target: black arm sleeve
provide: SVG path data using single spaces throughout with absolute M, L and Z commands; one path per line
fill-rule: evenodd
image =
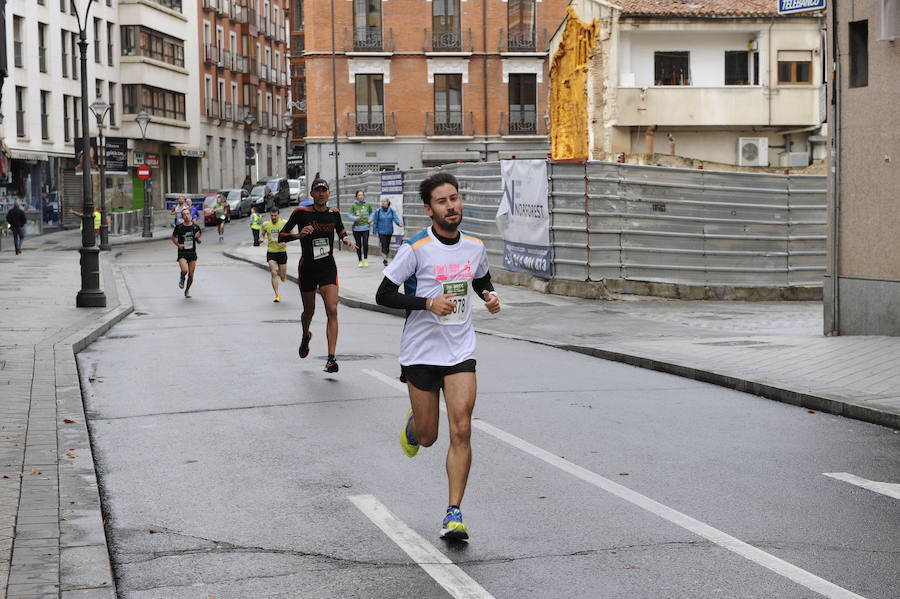
M 480 278 L 473 279 L 472 284 L 473 289 L 480 298 L 484 300 L 483 293 L 485 291 L 495 291 L 491 281 L 491 276 L 489 272 Z
M 385 276 L 376 293 L 376 302 L 380 305 L 392 308 L 410 310 L 424 310 L 426 305 L 427 298 L 406 295 L 399 292 L 399 286 Z
M 296 240 L 290 232 L 298 225 L 299 211 L 295 210 L 291 214 L 286 224 L 279 233 L 278 237 L 278 241 L 287 243 Z

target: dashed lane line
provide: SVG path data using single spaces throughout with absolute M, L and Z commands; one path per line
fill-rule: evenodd
M 457 599 L 493 599 L 493 596 L 489 593 L 448 558 L 396 516 L 373 495 L 354 495 L 347 498 L 361 511 L 414 561 L 452 596 Z
M 472 422 L 473 427 L 530 455 L 603 490 L 685 529 L 776 573 L 829 599 L 865 599 L 860 595 L 856 594 L 777 557 L 750 545 L 728 534 L 613 481 L 566 460 L 526 441 L 478 419 Z M 398 380 L 371 369 L 364 369 L 365 373 L 401 391 L 406 392 L 406 386 Z

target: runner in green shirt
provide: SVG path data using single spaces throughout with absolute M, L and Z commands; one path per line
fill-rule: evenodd
M 279 278 L 283 283 L 286 279 L 287 267 L 287 257 L 286 242 L 279 242 L 278 237 L 281 230 L 288 222 L 281 218 L 278 209 L 274 208 L 270 212 L 270 219 L 261 225 L 261 230 L 264 238 L 268 240 L 266 259 L 270 270 L 272 287 L 275 293 L 274 302 L 281 302 L 279 291 Z
M 226 202 L 224 196 L 218 194 L 214 208 L 217 222 L 219 238 L 219 242 L 224 242 L 224 229 L 225 223 L 230 212 L 230 207 Z

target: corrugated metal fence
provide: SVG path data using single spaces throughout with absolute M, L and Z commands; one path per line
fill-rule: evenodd
M 582 163 L 548 163 L 554 278 L 573 281 L 624 280 L 703 286 L 751 287 L 822 286 L 826 257 L 826 177 L 722 172 L 591 162 Z M 502 194 L 499 162 L 454 164 L 442 168 L 458 177 L 465 200 L 464 229 L 484 239 L 493 267 L 502 267 L 503 242 L 493 220 Z M 418 196 L 418 183 L 438 169 L 419 169 L 404 172 L 404 213 L 408 231 L 416 231 L 428 224 Z M 378 173 L 342 179 L 341 207 L 345 210 L 357 189 L 365 189 L 370 200 L 375 202 L 381 187 Z

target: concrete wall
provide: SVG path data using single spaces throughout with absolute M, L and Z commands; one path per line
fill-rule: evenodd
M 837 180 L 840 194 L 838 215 L 830 214 L 829 249 L 837 242 L 837 275 L 839 279 L 837 313 L 835 318 L 832 289 L 827 289 L 825 310 L 827 334 L 835 328 L 843 335 L 864 334 L 900 335 L 900 322 L 897 315 L 900 301 L 900 209 L 898 190 L 900 186 L 900 114 L 897 109 L 900 92 L 900 43 L 881 40 L 882 17 L 880 0 L 858 0 L 852 3 L 844 1 L 837 2 L 838 32 L 841 51 L 840 62 L 840 171 L 829 178 L 832 191 Z M 849 88 L 849 45 L 848 22 L 868 20 L 868 86 Z M 834 273 L 829 255 L 829 276 Z

